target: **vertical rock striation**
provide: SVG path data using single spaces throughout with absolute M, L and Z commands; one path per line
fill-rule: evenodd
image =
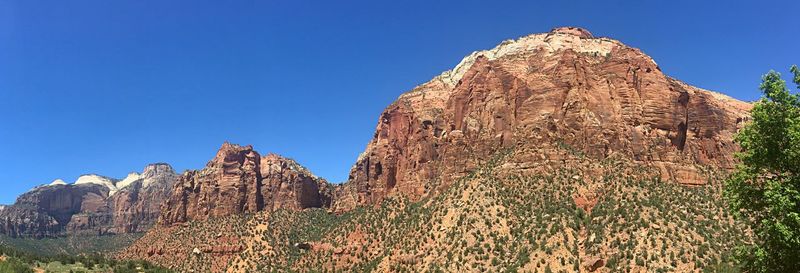
M 135 233 L 147 231 L 157 220 L 161 213 L 160 209 L 163 202 L 171 195 L 171 191 L 178 177 L 170 165 L 162 163 L 148 165 L 137 179 L 131 183 L 131 185 L 122 189 L 110 198 L 110 206 L 114 212 L 113 225 L 111 231 L 113 233 Z
M 0 212 L 0 233 L 15 237 L 46 237 L 77 234 L 90 235 L 144 232 L 154 224 L 160 214 L 160 206 L 172 188 L 177 176 L 169 165 L 161 163 L 146 166 L 142 174 L 132 173 L 125 179 L 118 180 L 96 175 L 83 175 L 73 184 L 68 184 L 59 179 L 50 184 L 37 187 L 19 197 L 15 203 Z
M 489 158 L 493 152 L 512 147 L 516 150 L 512 159 L 521 165 L 541 159 L 542 151 L 559 146 L 568 146 L 587 156 L 600 159 L 617 154 L 659 169 L 664 180 L 687 184 L 702 184 L 707 180 L 695 166 L 731 168 L 735 162 L 733 154 L 737 149 L 732 137 L 740 124 L 747 116 L 751 105 L 723 95 L 691 86 L 665 75 L 652 58 L 637 49 L 608 38 L 596 38 L 584 28 L 566 27 L 503 42 L 493 49 L 475 52 L 465 58 L 454 68 L 402 95 L 381 114 L 373 138 L 351 169 L 348 182 L 336 190 L 335 210 L 344 211 L 359 205 L 376 204 L 389 194 L 398 194 L 417 199 L 443 187 Z
M 292 160 L 273 154 L 262 157 L 250 146 L 241 146 L 225 142 L 214 157 L 202 170 L 188 171 L 181 175 L 173 190 L 171 195 L 162 208 L 163 212 L 159 221 L 165 225 L 228 215 L 285 209 L 299 210 L 312 207 L 328 207 L 331 201 L 331 187 L 326 181 L 315 176 Z

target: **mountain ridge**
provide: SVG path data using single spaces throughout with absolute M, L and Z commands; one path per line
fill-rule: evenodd
M 732 137 L 748 118 L 752 105 L 720 93 L 694 87 L 664 74 L 652 57 L 617 40 L 596 36 L 579 27 L 563 27 L 502 42 L 492 49 L 476 51 L 464 57 L 457 65 L 402 94 L 379 115 L 373 136 L 350 169 L 347 182 L 332 185 L 293 160 L 274 154 L 261 155 L 250 146 L 224 143 L 204 168 L 171 175 L 173 183 L 160 183 L 153 198 L 139 202 L 138 193 L 125 187 L 112 194 L 108 183 L 82 183 L 94 200 L 99 196 L 113 196 L 122 215 L 144 215 L 114 220 L 123 232 L 147 232 L 131 246 L 115 254 L 118 258 L 143 260 L 185 271 L 224 272 L 309 270 L 392 271 L 444 270 L 457 272 L 514 271 L 643 271 L 666 270 L 693 271 L 724 262 L 735 242 L 748 239 L 747 230 L 722 209 L 720 178 L 738 162 L 733 154 L 740 149 Z M 144 182 L 135 175 L 126 184 L 142 190 Z M 639 254 L 648 249 L 660 249 L 661 256 Z
M 214 158 L 207 163 L 205 169 L 185 171 L 180 177 L 169 199 L 164 204 L 159 222 L 164 225 L 179 223 L 211 217 L 233 214 L 252 213 L 287 206 L 299 209 L 310 207 L 321 207 L 330 202 L 329 191 L 330 185 L 327 181 L 316 176 L 293 160 L 271 153 L 263 157 L 250 145 L 242 146 L 225 142 L 220 148 Z
M 11 205 L 0 213 L 0 233 L 15 237 L 32 237 L 37 238 L 70 235 L 95 235 L 145 232 L 154 222 L 153 214 L 160 214 L 160 203 L 166 193 L 165 187 L 171 186 L 174 182 L 175 173 L 168 164 L 147 164 L 141 174 L 134 172 L 128 175 L 129 181 L 92 174 L 82 175 L 71 185 L 58 178 L 52 183 L 38 186 L 23 194 Z M 125 184 L 117 187 L 123 180 Z
M 399 96 L 379 117 L 373 137 L 350 170 L 348 181 L 332 187 L 330 207 L 253 211 L 210 217 L 177 225 L 157 226 L 117 256 L 125 259 L 143 259 L 177 269 L 219 272 L 332 270 L 397 272 L 446 270 L 453 272 L 538 271 L 645 271 L 668 270 L 693 271 L 723 263 L 737 241 L 747 240 L 746 229 L 723 211 L 720 177 L 734 166 L 737 147 L 732 136 L 748 118 L 749 104 L 715 92 L 696 88 L 663 74 L 655 61 L 640 50 L 608 38 L 596 38 L 583 28 L 567 27 L 503 42 L 494 48 L 466 55 L 455 67 Z M 661 248 L 661 255 L 641 256 L 639 252 Z
M 662 74 L 655 61 L 640 50 L 608 38 L 596 38 L 583 28 L 565 27 L 553 29 L 550 33 L 533 34 L 505 41 L 492 49 L 472 52 L 453 68 L 403 94 L 382 113 L 374 137 L 352 168 L 347 184 L 359 184 L 350 187 L 350 200 L 340 208 L 346 210 L 360 204 L 376 203 L 400 181 L 413 180 L 410 186 L 401 185 L 399 191 L 415 196 L 423 194 L 425 181 L 441 176 L 447 184 L 474 164 L 439 148 L 442 144 L 462 151 L 479 149 L 485 154 L 498 148 L 483 143 L 501 142 L 500 146 L 514 145 L 534 139 L 543 142 L 551 142 L 562 136 L 584 134 L 583 139 L 566 139 L 586 146 L 590 142 L 585 135 L 587 131 L 612 134 L 604 139 L 617 142 L 601 144 L 610 148 L 592 147 L 592 153 L 597 156 L 611 152 L 637 151 L 635 156 L 657 156 L 664 180 L 676 180 L 686 183 L 702 183 L 702 179 L 693 168 L 682 167 L 683 146 L 689 136 L 691 158 L 684 161 L 700 161 L 705 164 L 722 164 L 726 168 L 732 167 L 734 147 L 731 135 L 746 118 L 750 105 L 727 96 L 693 87 Z M 664 150 L 657 155 L 648 155 L 639 139 L 659 140 L 667 137 L 677 150 L 659 143 Z M 431 163 L 442 153 L 447 153 L 445 160 L 458 163 L 448 170 Z M 524 132 L 521 126 L 552 129 L 556 132 Z M 469 100 L 484 100 L 483 104 L 464 107 Z M 688 128 L 688 120 L 708 130 L 703 134 L 698 127 Z M 368 189 L 377 188 L 378 196 L 367 194 Z M 417 156 L 421 158 L 407 159 L 399 155 Z M 722 148 L 713 142 L 724 142 Z M 499 114 L 496 121 L 492 113 Z M 709 159 L 705 152 L 713 153 Z

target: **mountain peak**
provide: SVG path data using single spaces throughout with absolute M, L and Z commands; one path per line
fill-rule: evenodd
M 583 28 L 579 27 L 565 26 L 567 27 L 561 27 L 555 28 L 550 31 L 550 33 L 554 33 L 565 34 L 574 35 L 583 38 L 594 38 L 594 37 L 591 32 Z
M 109 191 L 109 195 L 113 195 L 118 189 L 116 185 L 118 180 L 103 176 L 95 174 L 86 174 L 81 176 L 75 181 L 74 185 L 89 184 L 95 184 L 105 186 Z
M 221 145 L 220 150 L 252 150 L 254 146 L 250 145 L 240 145 L 226 141 Z
M 736 147 L 733 136 L 750 106 L 730 98 L 684 84 L 665 75 L 652 58 L 638 49 L 609 38 L 596 38 L 587 30 L 576 27 L 558 27 L 547 33 L 534 34 L 502 42 L 492 49 L 476 51 L 466 57 L 454 68 L 404 94 L 381 114 L 374 137 L 351 170 L 348 183 L 353 183 L 354 192 L 349 199 L 364 204 L 376 204 L 385 196 L 397 193 L 415 198 L 434 192 L 427 181 L 437 180 L 446 185 L 455 181 L 481 162 L 470 161 L 463 153 L 476 153 L 471 158 L 487 158 L 502 148 L 514 147 L 519 151 L 548 149 L 552 154 L 559 151 L 559 146 L 551 147 L 552 143 L 562 143 L 598 160 L 617 154 L 657 167 L 662 180 L 701 186 L 709 180 L 696 166 L 711 166 L 727 169 L 733 166 Z M 547 158 L 528 152 L 520 152 L 512 159 L 521 162 L 538 162 Z M 352 203 L 335 204 L 335 210 L 347 210 Z
M 314 179 L 318 179 L 318 177 L 305 167 L 291 158 L 285 157 L 281 155 L 273 153 L 269 153 L 261 158 L 261 162 L 262 174 L 266 174 L 270 172 L 274 172 L 277 168 L 279 169 L 285 167 L 292 171 L 297 172 Z
M 141 175 L 140 174 L 135 172 L 131 172 L 122 180 L 118 182 L 115 186 L 119 189 L 120 189 L 124 188 L 141 179 Z
M 237 161 L 242 162 L 244 158 L 249 157 L 260 157 L 257 152 L 254 151 L 252 145 L 240 145 L 231 143 L 226 141 L 221 146 L 217 152 L 213 160 L 207 164 L 221 164 L 224 162 L 230 162 Z
M 54 180 L 49 184 L 48 185 L 48 186 L 63 185 L 67 185 L 67 184 L 64 180 L 60 179 L 56 179 Z
M 164 172 L 170 173 L 174 173 L 174 170 L 170 164 L 164 163 L 151 163 L 153 164 L 148 164 L 144 169 L 142 173 L 142 177 L 147 177 L 155 175 Z
M 171 196 L 166 202 L 159 221 L 165 225 L 195 220 L 202 220 L 214 217 L 274 210 L 285 208 L 297 210 L 313 207 L 329 207 L 331 198 L 330 188 L 326 181 L 318 178 L 305 168 L 293 160 L 273 153 L 261 156 L 249 145 L 243 146 L 225 142 L 212 160 L 207 163 L 205 169 L 194 171 L 187 171 L 180 176 Z
M 503 58 L 527 56 L 537 53 L 544 54 L 540 57 L 551 56 L 570 50 L 577 53 L 601 56 L 608 56 L 614 50 L 618 48 L 630 48 L 617 40 L 605 38 L 595 38 L 588 30 L 577 27 L 558 27 L 547 33 L 537 33 L 528 35 L 515 39 L 506 40 L 491 49 L 475 51 L 465 57 L 452 69 L 444 72 L 431 82 L 443 82 L 448 88 L 452 88 L 461 80 L 464 75 L 481 56 L 491 61 Z M 655 63 L 648 55 L 647 57 L 651 62 Z

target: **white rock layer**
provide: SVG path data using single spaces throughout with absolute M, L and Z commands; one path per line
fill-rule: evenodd
M 82 175 L 75 181 L 74 185 L 89 184 L 95 184 L 104 186 L 109 189 L 109 195 L 112 195 L 118 191 L 118 189 L 116 185 L 116 181 L 109 178 L 93 174 L 86 175 Z

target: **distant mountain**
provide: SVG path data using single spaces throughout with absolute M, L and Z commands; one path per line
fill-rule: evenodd
M 72 185 L 58 178 L 49 184 L 38 186 L 20 196 L 14 205 L 0 211 L 0 233 L 15 237 L 32 237 L 37 238 L 68 235 L 92 235 L 138 233 L 147 231 L 157 222 L 167 225 L 230 215 L 282 209 L 328 208 L 331 204 L 332 185 L 308 171 L 293 160 L 272 154 L 261 157 L 252 147 L 224 143 L 215 157 L 203 170 L 190 171 L 178 176 L 169 164 L 159 163 L 146 166 L 142 173 L 132 172 L 121 180 L 94 174 L 81 175 Z
M 130 174 L 116 185 L 121 188 L 113 195 L 109 197 L 110 205 L 114 212 L 113 223 L 111 233 L 118 233 L 145 232 L 155 223 L 162 213 L 162 208 L 163 204 L 171 194 L 174 187 L 179 177 L 174 171 L 171 166 L 165 163 L 149 164 L 141 174 L 134 173 Z
M 80 176 L 73 184 L 69 184 L 58 178 L 50 184 L 39 186 L 20 196 L 15 203 L 0 212 L 0 233 L 16 237 L 43 237 L 76 234 L 98 234 L 144 232 L 154 224 L 160 213 L 160 205 L 168 195 L 177 177 L 170 165 L 159 163 L 146 166 L 141 174 L 131 173 L 127 178 L 120 180 L 93 174 Z

